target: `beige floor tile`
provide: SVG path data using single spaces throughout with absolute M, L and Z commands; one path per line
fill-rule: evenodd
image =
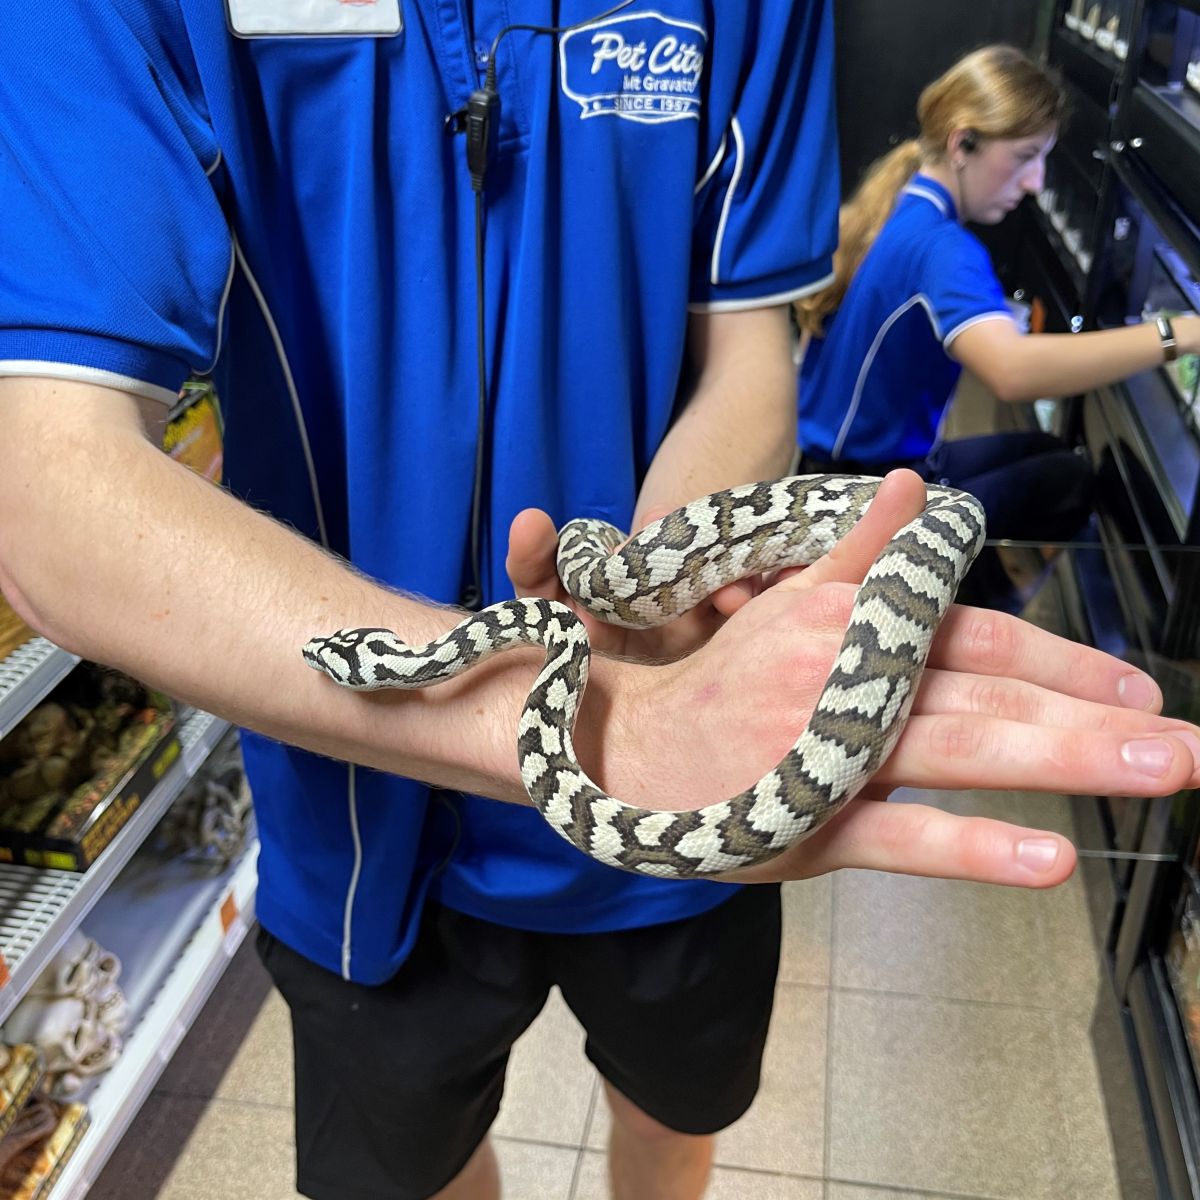
M 820 1177 L 822 1166 L 824 1123 L 827 994 L 826 990 L 782 984 L 777 991 L 775 1007 L 765 1053 L 761 1086 L 754 1103 L 747 1114 L 718 1137 L 715 1160 L 721 1165 Z M 586 1141 L 590 1149 L 604 1149 L 611 1125 L 608 1107 L 601 1096 L 596 1105 Z
M 294 1185 L 294 1149 L 291 1112 L 281 1109 L 223 1101 L 151 1095 L 128 1134 L 89 1193 L 89 1200 L 297 1200 Z
M 1100 971 L 1080 879 L 1073 878 L 1059 888 L 1041 891 L 845 870 L 833 881 L 834 986 L 1053 1008 L 1080 1013 L 1090 1011 Z M 1024 822 L 1035 798 L 993 796 L 982 793 L 959 793 L 931 798 L 940 807 L 965 815 L 979 815 Z M 911 792 L 905 798 L 930 799 Z
M 832 877 L 824 876 L 816 879 L 786 883 L 782 888 L 783 928 L 779 982 L 828 986 L 831 972 L 832 904 Z
M 496 1143 L 505 1200 L 569 1200 L 580 1151 L 576 1149 L 530 1143 L 499 1138 Z
M 155 1088 L 165 1094 L 205 1098 L 214 1096 L 250 1102 L 292 1106 L 292 1059 L 290 1025 L 287 1010 L 253 950 L 253 934 L 244 941 L 196 1021 L 177 1049 Z
M 251 1103 L 279 1105 L 291 1109 L 294 1103 L 294 1069 L 290 1013 L 281 995 L 272 991 L 242 1044 L 238 1049 L 216 1092 L 216 1098 Z
M 499 1117 L 493 1128 L 496 1134 L 533 1141 L 577 1146 L 582 1142 L 598 1076 L 583 1052 L 584 1032 L 555 988 L 541 1014 L 513 1048 Z
M 713 1172 L 709 1187 L 705 1194 L 705 1200 L 823 1200 L 823 1186 L 821 1181 L 768 1173 L 717 1167 Z M 594 1151 L 586 1151 L 572 1200 L 608 1200 L 609 1195 L 604 1155 Z
M 1078 1017 L 1048 1011 L 835 991 L 831 1024 L 829 1177 L 893 1187 L 1024 1200 L 1091 1200 L 1112 1196 L 1111 1151 L 1103 1152 L 1105 1134 L 1094 1087 L 1088 1079 L 1086 1029 Z M 1085 1167 L 1082 1158 L 1099 1149 L 1102 1161 Z
M 1071 1181 L 1080 1200 L 1117 1200 L 1121 1193 L 1101 1085 L 1090 1030 L 1090 1018 L 1064 1018 L 1054 1024 L 1059 1075 L 1058 1087 L 1064 1099 L 1061 1135 L 1064 1157 L 1069 1164 Z

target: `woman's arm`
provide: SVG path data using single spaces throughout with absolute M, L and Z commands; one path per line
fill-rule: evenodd
M 948 354 L 975 374 L 999 400 L 1016 403 L 1049 397 L 1079 394 L 1150 369 L 1163 361 L 1162 343 L 1155 323 L 1076 334 L 1022 334 L 1012 322 L 999 319 L 982 321 L 968 327 L 946 347 Z M 1200 317 L 1178 317 L 1172 323 L 1180 354 L 1200 353 Z

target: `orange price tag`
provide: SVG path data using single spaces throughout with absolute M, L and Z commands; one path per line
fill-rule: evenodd
M 1041 298 L 1035 296 L 1032 302 L 1029 329 L 1031 333 L 1040 334 L 1045 331 L 1046 317 L 1046 307 Z
M 220 910 L 220 916 L 224 933 L 228 934 L 230 930 L 238 920 L 240 915 L 236 901 L 231 890 L 227 895 L 222 903 Z

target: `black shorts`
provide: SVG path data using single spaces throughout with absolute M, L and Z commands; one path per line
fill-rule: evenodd
M 621 932 L 575 935 L 535 934 L 498 926 L 429 904 L 415 951 L 395 977 L 379 987 L 350 983 L 303 958 L 263 930 L 257 942 L 261 959 L 291 1009 L 295 1058 L 297 1190 L 315 1200 L 423 1200 L 445 1186 L 464 1166 L 497 1116 L 510 1047 L 536 1017 L 555 983 L 587 1032 L 586 1055 L 610 1083 L 655 1119 L 680 1132 L 705 1135 L 725 1127 L 746 1112 L 757 1090 L 763 1048 L 772 1007 L 780 944 L 779 887 L 764 885 L 742 888 L 711 911 L 682 921 Z

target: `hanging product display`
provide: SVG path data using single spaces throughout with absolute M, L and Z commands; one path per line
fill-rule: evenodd
M 105 848 L 180 752 L 173 734 L 175 720 L 169 700 L 118 673 L 85 664 L 75 670 L 0 743 L 0 860 L 77 871 L 85 870 Z
M 9 1043 L 32 1043 L 42 1052 L 45 1074 L 41 1089 L 58 1099 L 71 1099 L 79 1095 L 88 1080 L 108 1070 L 118 1059 L 127 1022 L 127 1001 L 118 983 L 121 967 L 120 960 L 78 929 L 68 940 L 6 1021 L 2 1033 Z

